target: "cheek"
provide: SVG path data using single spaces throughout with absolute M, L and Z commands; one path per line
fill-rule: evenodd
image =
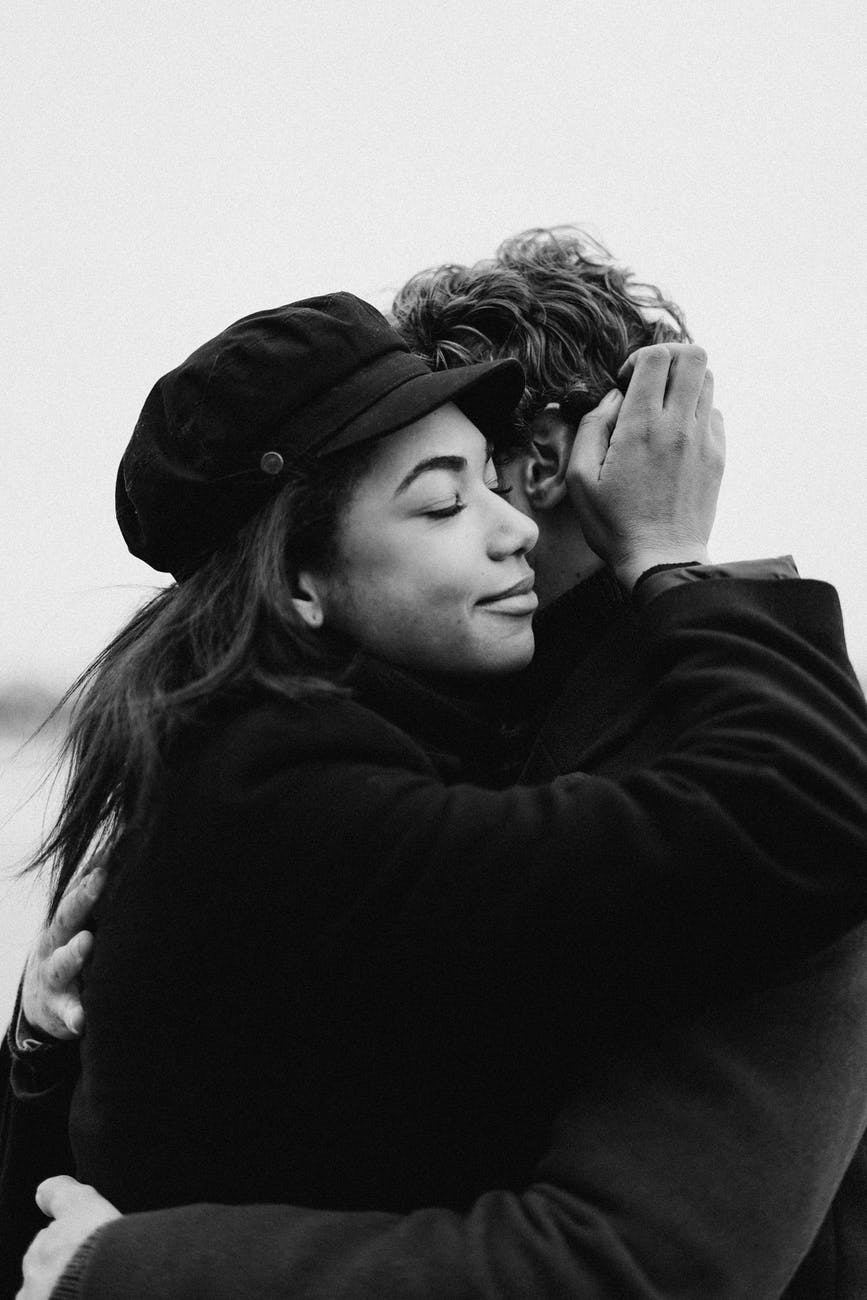
M 326 610 L 326 620 L 371 652 L 403 666 L 449 671 L 500 671 L 523 666 L 532 655 L 532 628 L 509 619 L 499 620 L 480 611 L 474 604 L 491 584 L 480 539 L 470 527 L 412 532 L 367 529 L 345 534 Z
M 433 610 L 455 619 L 470 607 L 477 593 L 478 575 L 471 561 L 472 547 L 454 531 L 454 536 L 440 537 L 434 532 L 381 540 L 376 547 L 369 547 L 357 557 L 355 585 L 362 593 L 374 594 L 378 604 L 383 608 L 401 612 L 404 618 L 416 617 L 422 619 Z

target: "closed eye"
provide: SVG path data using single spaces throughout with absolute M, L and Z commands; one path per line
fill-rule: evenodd
M 454 503 L 450 506 L 445 508 L 434 510 L 428 510 L 425 513 L 428 518 L 441 519 L 455 516 L 466 508 L 466 503 L 462 501 L 460 495 L 456 493 L 454 499 Z
M 462 500 L 459 493 L 455 493 L 453 504 L 445 508 L 425 511 L 426 517 L 436 519 L 441 519 L 453 517 L 465 509 L 467 503 Z M 486 483 L 485 487 L 496 495 L 505 498 L 512 492 L 512 485 L 504 485 L 498 482 Z

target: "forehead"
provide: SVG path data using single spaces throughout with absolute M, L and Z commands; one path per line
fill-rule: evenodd
M 470 464 L 487 460 L 487 444 L 484 435 L 455 405 L 448 404 L 399 431 L 381 439 L 375 444 L 364 483 L 371 487 L 380 486 L 383 490 L 396 489 L 408 473 L 421 462 L 433 457 L 462 457 Z

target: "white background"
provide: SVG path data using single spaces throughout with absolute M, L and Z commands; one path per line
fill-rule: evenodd
M 531 225 L 583 223 L 623 261 L 682 303 L 694 335 L 709 350 L 729 441 L 728 469 L 711 552 L 717 560 L 792 551 L 804 575 L 828 577 L 841 592 L 853 661 L 867 675 L 867 585 L 865 581 L 865 273 L 864 5 L 842 1 L 683 0 L 580 3 L 358 0 L 223 0 L 90 3 L 85 0 L 13 0 L 4 7 L 2 302 L 0 688 L 35 676 L 53 688 L 65 686 L 141 599 L 154 577 L 126 554 L 112 517 L 116 463 L 152 382 L 199 344 L 242 313 L 342 287 L 386 306 L 390 290 L 424 265 L 489 256 L 502 238 Z
M 6 6 L 4 74 L 6 177 L 3 186 L 2 545 L 0 681 L 33 671 L 61 686 L 98 650 L 153 577 L 125 552 L 112 516 L 116 464 L 152 382 L 200 343 L 242 313 L 342 287 L 386 304 L 389 289 L 423 266 L 490 255 L 502 237 L 532 225 L 582 221 L 642 276 L 655 280 L 684 307 L 694 335 L 708 348 L 727 425 L 729 464 L 713 547 L 716 559 L 793 551 L 804 573 L 830 578 L 841 590 L 855 665 L 867 671 L 867 588 L 865 569 L 865 272 L 864 5 L 831 0 L 756 4 L 756 0 L 581 3 L 359 0 L 106 3 L 31 0 Z

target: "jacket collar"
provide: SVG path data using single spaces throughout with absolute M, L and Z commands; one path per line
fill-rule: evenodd
M 385 662 L 363 652 L 356 655 L 345 682 L 358 700 L 406 731 L 424 750 L 447 782 L 465 781 L 497 789 L 515 782 L 530 745 L 527 728 L 516 714 L 514 689 L 506 679 L 462 679 L 440 674 L 415 672 Z

